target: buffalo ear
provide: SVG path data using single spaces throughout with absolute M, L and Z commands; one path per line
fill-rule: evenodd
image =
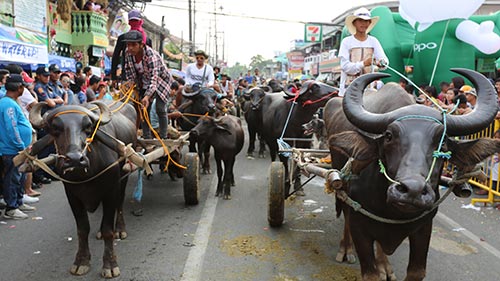
M 336 150 L 348 156 L 360 161 L 375 161 L 378 157 L 377 139 L 366 136 L 355 131 L 346 131 L 338 134 L 335 134 L 329 137 L 328 142 L 331 149 Z
M 215 127 L 218 131 L 219 130 L 223 131 L 230 135 L 232 134 L 228 127 L 228 125 L 223 123 L 219 123 L 215 122 Z
M 483 138 L 472 140 L 456 140 L 451 138 L 447 138 L 446 144 L 447 146 L 447 150 L 452 152 L 450 162 L 460 167 L 465 167 L 474 166 L 488 157 L 496 153 L 500 152 L 500 140 L 496 139 L 488 138 Z

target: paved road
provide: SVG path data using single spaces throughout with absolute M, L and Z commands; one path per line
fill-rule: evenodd
M 116 241 L 118 260 L 122 275 L 115 280 L 143 281 L 156 280 L 269 280 L 273 281 L 298 280 L 360 280 L 359 265 L 338 264 L 334 260 L 343 219 L 336 218 L 333 197 L 323 192 L 323 180 L 315 179 L 306 186 L 306 196 L 287 201 L 284 226 L 277 229 L 269 228 L 267 222 L 267 195 L 269 158 L 248 160 L 243 152 L 238 156 L 235 173 L 236 185 L 232 191 L 232 201 L 214 198 L 216 178 L 212 175 L 202 175 L 200 205 L 186 208 L 183 201 L 182 181 L 172 182 L 167 175 L 156 173 L 152 181 L 144 181 L 143 216 L 137 217 L 130 214 L 132 193 L 136 175 L 131 177 L 125 204 L 127 228 L 129 236 L 126 240 Z M 92 256 L 91 271 L 84 277 L 73 277 L 68 273 L 77 249 L 76 227 L 61 184 L 56 182 L 43 187 L 41 201 L 36 205 L 38 209 L 28 220 L 20 221 L 0 220 L 0 280 L 100 280 L 99 274 L 102 263 L 103 242 L 90 238 L 90 247 Z M 428 263 L 427 280 L 499 280 L 500 256 L 500 240 L 499 236 L 500 212 L 492 208 L 482 208 L 478 211 L 462 208 L 470 200 L 456 199 L 452 194 L 443 204 L 435 221 Z M 408 256 L 408 242 L 404 243 L 390 259 L 400 280 L 403 280 Z M 91 216 L 91 235 L 95 235 L 100 222 L 99 210 Z

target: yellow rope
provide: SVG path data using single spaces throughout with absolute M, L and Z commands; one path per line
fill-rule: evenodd
M 175 166 L 176 166 L 182 169 L 187 169 L 186 167 L 176 162 L 172 159 L 169 151 L 167 147 L 157 132 L 153 128 L 150 122 L 148 112 L 143 107 L 139 107 L 142 112 L 142 114 L 151 131 L 154 135 L 160 142 L 167 156 L 167 160 L 164 171 L 168 170 L 168 166 L 171 161 Z
M 57 117 L 64 114 L 76 113 L 84 115 L 88 114 L 83 111 L 79 110 L 66 110 L 55 114 L 53 118 Z

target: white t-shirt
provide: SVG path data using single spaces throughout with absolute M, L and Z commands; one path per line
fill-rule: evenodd
M 341 71 L 340 89 L 339 96 L 343 96 L 345 92 L 345 84 L 347 79 L 347 75 L 354 75 L 358 74 L 364 68 L 363 61 L 355 62 L 350 62 L 350 50 L 354 48 L 373 48 L 373 56 L 377 61 L 384 60 L 388 65 L 389 61 L 378 39 L 372 36 L 368 35 L 367 39 L 363 41 L 360 41 L 353 36 L 355 35 L 352 35 L 343 39 L 340 46 L 339 55 L 342 72 Z
M 214 83 L 214 75 L 213 68 L 209 65 L 205 64 L 200 70 L 197 66 L 196 63 L 192 63 L 187 66 L 186 73 L 186 81 L 185 79 L 186 84 L 191 85 L 192 85 L 197 82 L 203 83 L 202 87 L 203 86 L 207 86 L 208 87 L 213 85 Z M 205 72 L 205 77 L 203 80 L 203 74 Z M 206 66 L 206 70 L 205 71 L 205 66 Z
M 18 98 L 18 102 L 20 105 L 26 117 L 29 119 L 29 113 L 27 109 L 30 104 L 34 102 L 36 102 L 36 100 L 27 88 L 24 88 L 23 94 Z

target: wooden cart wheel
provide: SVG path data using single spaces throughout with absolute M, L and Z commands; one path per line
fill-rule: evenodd
M 268 222 L 271 227 L 278 227 L 282 225 L 284 218 L 284 199 L 285 173 L 284 166 L 281 162 L 277 161 L 271 163 L 269 178 L 268 208 Z
M 200 180 L 199 173 L 199 159 L 197 153 L 190 152 L 185 155 L 185 163 L 186 169 L 184 175 L 183 181 L 184 197 L 186 205 L 197 205 L 199 201 Z

